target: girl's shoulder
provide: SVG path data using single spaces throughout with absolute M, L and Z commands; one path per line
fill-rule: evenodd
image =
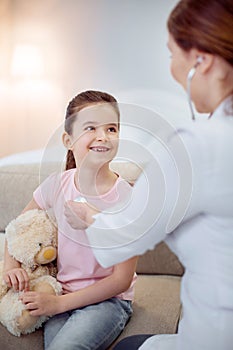
M 47 176 L 45 180 L 40 182 L 43 184 L 41 185 L 49 185 L 55 187 L 59 186 L 73 178 L 76 169 L 70 169 L 68 170 L 63 170 L 54 172 Z

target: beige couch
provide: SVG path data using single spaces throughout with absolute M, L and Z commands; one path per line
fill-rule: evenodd
M 151 334 L 176 333 L 181 309 L 179 296 L 180 286 L 180 279 L 183 273 L 183 268 L 177 258 L 164 243 L 160 243 L 155 249 L 148 252 L 139 258 L 137 269 L 138 277 L 136 288 L 135 300 L 133 305 L 134 313 L 131 319 L 122 333 L 115 343 L 126 336 L 142 333 Z M 27 202 L 31 199 L 32 193 L 39 183 L 42 180 L 50 173 L 55 170 L 60 170 L 61 166 L 55 163 L 53 164 L 32 164 L 0 166 L 0 232 L 4 232 L 6 225 L 21 212 Z M 0 348 L 6 350 L 13 350 L 17 349 L 24 350 L 43 350 L 43 333 L 42 329 L 38 330 L 30 335 L 23 336 L 19 338 L 12 335 L 0 324 Z M 134 182 L 141 170 L 127 163 L 114 163 L 113 168 L 129 181 Z

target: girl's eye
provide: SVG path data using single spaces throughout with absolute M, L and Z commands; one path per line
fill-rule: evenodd
M 110 127 L 109 126 L 108 131 L 112 133 L 116 133 L 117 131 L 118 130 L 114 127 Z
M 89 126 L 85 128 L 85 131 L 92 131 L 96 129 L 92 126 Z

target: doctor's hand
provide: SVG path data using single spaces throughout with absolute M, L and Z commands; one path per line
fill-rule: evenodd
M 67 201 L 65 204 L 65 208 L 64 213 L 68 223 L 69 223 L 71 227 L 75 229 L 83 230 L 87 229 L 94 221 L 93 216 L 94 215 L 100 212 L 95 208 L 87 203 L 84 203 L 72 201 Z

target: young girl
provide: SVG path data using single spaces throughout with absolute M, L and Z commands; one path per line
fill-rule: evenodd
M 76 96 L 69 104 L 67 109 L 63 142 L 68 151 L 67 156 L 66 171 L 60 174 L 52 174 L 34 191 L 33 198 L 23 211 L 37 208 L 46 210 L 52 208 L 54 212 L 58 226 L 58 271 L 57 278 L 63 287 L 63 296 L 53 296 L 42 293 L 28 291 L 28 277 L 18 262 L 10 257 L 6 245 L 5 256 L 5 272 L 4 279 L 8 286 L 23 291 L 22 301 L 33 316 L 46 315 L 53 315 L 45 325 L 45 349 L 49 350 L 96 349 L 106 349 L 120 333 L 125 326 L 132 313 L 133 286 L 135 281 L 134 273 L 137 257 L 117 265 L 112 268 L 102 268 L 97 262 L 90 247 L 84 230 L 77 230 L 71 227 L 67 220 L 71 209 L 68 203 L 82 197 L 94 207 L 100 210 L 104 210 L 124 200 L 131 192 L 130 185 L 110 170 L 109 164 L 116 154 L 118 148 L 119 134 L 119 112 L 117 101 L 109 94 L 97 91 L 86 91 Z

